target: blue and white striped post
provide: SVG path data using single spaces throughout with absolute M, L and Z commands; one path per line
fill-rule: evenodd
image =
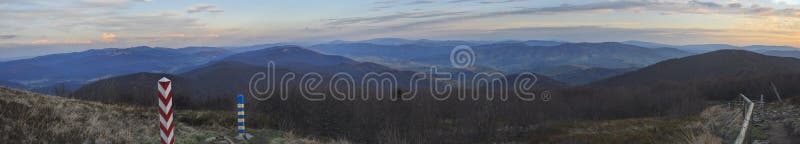
M 244 139 L 248 139 L 244 136 L 246 136 L 245 125 L 244 100 L 244 96 L 241 94 L 240 93 L 237 97 L 237 131 L 239 135 L 239 137 L 241 137 Z

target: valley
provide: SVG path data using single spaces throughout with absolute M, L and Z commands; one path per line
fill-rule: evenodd
M 155 126 L 144 126 L 158 118 L 153 115 L 157 91 L 153 83 L 164 76 L 175 82 L 174 93 L 179 142 L 196 143 L 233 141 L 239 144 L 246 141 L 232 140 L 234 95 L 245 94 L 248 107 L 248 125 L 256 139 L 246 142 L 255 143 L 298 141 L 302 143 L 380 143 L 393 142 L 422 143 L 588 143 L 727 143 L 733 139 L 737 110 L 726 108 L 724 103 L 735 99 L 738 94 L 753 95 L 772 94 L 772 84 L 787 101 L 785 105 L 795 105 L 796 97 L 800 92 L 790 88 L 800 80 L 800 59 L 766 55 L 762 52 L 743 50 L 716 50 L 697 54 L 675 48 L 653 48 L 613 42 L 593 43 L 578 43 L 535 41 L 451 41 L 379 39 L 354 42 L 334 42 L 307 47 L 292 45 L 259 45 L 224 49 L 211 47 L 191 47 L 176 49 L 143 47 L 93 50 L 83 52 L 43 56 L 0 63 L 8 74 L 29 73 L 32 79 L 38 75 L 27 71 L 47 71 L 46 67 L 58 65 L 71 70 L 75 65 L 93 73 L 53 75 L 54 80 L 71 83 L 43 81 L 36 83 L 16 83 L 27 76 L 14 77 L 1 82 L 6 86 L 35 92 L 6 88 L 7 113 L 37 112 L 23 115 L 3 115 L 6 122 L 15 122 L 13 129 L 44 129 L 40 131 L 24 132 L 24 135 L 55 135 L 52 139 L 36 138 L 26 139 L 19 135 L 9 135 L 6 139 L 25 143 L 44 141 L 115 143 L 158 140 L 141 135 L 156 135 Z M 308 81 L 300 80 L 280 81 L 276 83 L 252 83 L 257 73 L 269 71 L 280 77 L 262 77 L 270 81 L 288 75 L 297 76 L 318 75 L 323 85 L 332 86 L 338 73 L 344 73 L 356 80 L 348 88 L 326 87 L 307 90 Z M 793 128 L 776 128 L 772 125 L 794 125 L 790 122 L 767 121 L 771 126 L 756 128 L 752 139 L 786 142 Z M 455 45 L 469 45 L 475 54 L 475 64 L 462 68 L 451 66 L 450 48 Z M 386 73 L 399 80 L 395 87 L 369 87 L 364 80 L 373 73 Z M 257 100 L 253 92 L 254 85 L 258 89 L 287 88 L 264 100 Z M 330 97 L 309 101 L 307 93 L 330 94 L 351 89 L 346 98 Z M 443 94 L 432 93 L 442 86 L 450 87 L 449 99 L 441 99 Z M 80 125 L 111 128 L 98 131 L 73 130 Z M 531 74 L 530 85 L 520 84 L 519 76 Z M 500 79 L 477 79 L 488 73 L 501 75 Z M 22 119 L 53 120 L 57 123 L 41 121 L 26 124 Z M 41 123 L 60 126 L 65 130 L 47 129 Z M 413 99 L 396 100 L 393 96 L 406 96 L 414 93 Z M 33 101 L 47 102 L 42 108 L 31 105 Z M 424 83 L 411 84 L 413 78 L 420 78 Z M 141 127 L 112 127 L 112 125 L 136 125 Z M 72 115 L 41 114 L 39 109 L 44 113 L 67 113 Z M 445 73 L 453 77 L 441 81 Z M 145 67 L 137 65 L 154 65 L 158 67 Z M 67 133 L 81 132 L 78 136 Z M 28 112 L 20 109 L 37 109 Z M 481 80 L 490 80 L 482 85 Z M 162 65 L 160 61 L 171 61 Z

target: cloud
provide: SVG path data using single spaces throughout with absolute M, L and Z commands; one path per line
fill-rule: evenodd
M 90 40 L 65 40 L 63 41 L 62 42 L 62 43 L 67 44 L 90 44 L 93 42 Z
M 461 13 L 447 17 L 439 17 L 432 19 L 424 19 L 387 27 L 385 29 L 400 30 L 425 25 L 460 21 L 464 20 L 490 18 L 494 18 L 506 16 L 525 15 L 547 15 L 586 12 L 596 12 L 600 11 L 604 12 L 619 11 L 651 11 L 663 14 L 727 14 L 757 16 L 779 16 L 800 18 L 800 10 L 788 8 L 786 9 L 777 9 L 766 7 L 760 7 L 756 6 L 749 8 L 744 8 L 735 4 L 727 6 L 718 3 L 710 2 L 703 2 L 695 0 L 687 2 L 657 1 L 643 0 L 628 0 L 626 1 L 609 1 L 580 4 L 563 4 L 558 6 L 531 8 L 526 8 L 502 11 L 476 12 L 469 14 Z M 335 25 L 358 24 L 366 21 L 374 23 L 385 22 L 400 18 L 404 18 L 408 15 L 414 15 L 407 13 L 398 13 L 398 14 L 370 17 L 363 17 L 339 19 L 335 19 L 328 25 Z M 456 0 L 450 2 L 462 2 L 470 0 Z
M 43 45 L 58 44 L 90 44 L 93 42 L 89 40 L 64 40 L 60 41 L 54 40 L 40 39 L 42 40 L 36 40 L 31 42 L 31 44 Z
M 30 42 L 33 44 L 52 44 L 57 42 L 49 40 L 43 39 L 41 40 L 37 40 Z
M 217 13 L 224 12 L 224 10 L 220 9 L 218 9 L 215 5 L 207 4 L 199 4 L 188 8 L 186 12 L 189 13 L 197 13 L 202 12 Z
M 526 0 L 492 0 L 488 1 L 483 1 L 479 3 L 484 4 L 491 4 L 504 3 L 519 2 L 524 1 L 528 1 Z
M 741 8 L 743 5 L 739 3 L 732 3 L 727 5 L 729 6 L 727 7 L 736 8 Z
M 200 34 L 196 35 L 188 34 L 176 33 L 174 34 L 165 34 L 160 36 L 156 36 L 154 37 L 161 38 L 213 38 L 220 37 L 220 35 L 216 34 Z
M 693 0 L 688 2 L 690 3 L 688 4 L 702 6 L 707 7 L 716 8 L 723 7 L 721 6 L 723 5 L 712 2 L 702 2 L 697 0 Z
M 17 35 L 0 35 L 0 39 L 12 39 L 17 37 Z
M 424 4 L 428 4 L 433 3 L 436 1 L 428 0 L 415 0 L 417 1 L 412 1 L 405 4 L 408 5 L 413 5 Z
M 112 33 L 103 33 L 102 35 L 102 39 L 105 41 L 112 41 L 116 39 L 116 35 Z
M 432 0 L 419 0 L 404 2 L 406 1 L 389 0 L 387 1 L 380 1 L 374 2 L 372 3 L 373 7 L 369 10 L 374 11 L 381 11 L 385 9 L 401 6 L 408 6 L 425 4 L 429 4 L 436 3 L 436 1 Z
M 335 26 L 336 25 L 342 25 L 364 23 L 373 23 L 390 22 L 395 20 L 404 19 L 413 19 L 432 18 L 439 17 L 460 15 L 468 13 L 463 11 L 450 12 L 446 11 L 418 11 L 414 12 L 400 12 L 392 14 L 370 17 L 356 17 L 350 18 L 330 19 L 327 25 Z
M 0 21 L 0 32 L 5 32 L 44 34 L 43 36 L 53 38 L 54 36 L 62 38 L 79 35 L 89 39 L 92 35 L 80 35 L 80 33 L 87 33 L 120 32 L 130 37 L 142 35 L 147 35 L 155 33 L 176 33 L 199 32 L 208 32 L 209 28 L 205 24 L 200 22 L 197 17 L 191 17 L 182 12 L 170 12 L 136 13 L 125 12 L 133 3 L 142 2 L 142 0 L 70 0 L 60 1 L 54 4 L 52 1 L 42 0 L 13 0 L 9 1 L 5 0 L 0 0 L 0 19 L 14 20 L 12 21 Z M 13 43 L 30 43 L 36 40 L 31 37 L 20 38 L 20 37 L 4 36 L 0 39 L 12 39 L 15 41 L 7 41 Z M 212 8 L 203 9 L 208 12 L 219 12 L 220 9 Z M 106 41 L 110 40 L 107 35 L 105 40 L 95 36 L 94 39 L 99 40 Z M 37 43 L 47 43 L 47 41 L 41 41 Z
M 468 2 L 479 1 L 477 0 L 450 0 L 452 1 L 448 1 L 448 3 L 459 3 Z
M 473 2 L 477 2 L 483 4 L 491 4 L 506 3 L 515 2 L 528 1 L 526 0 L 450 0 L 452 1 L 448 1 L 448 3 L 456 3 Z
M 207 29 L 204 24 L 199 22 L 197 19 L 186 17 L 180 14 L 166 12 L 164 13 L 141 14 L 125 15 L 121 15 L 109 16 L 102 19 L 98 19 L 94 21 L 87 21 L 68 26 L 89 26 L 94 27 L 95 30 L 108 32 L 109 31 L 119 32 L 118 31 L 126 32 L 126 35 L 141 35 L 152 34 L 153 32 L 170 33 L 184 33 L 194 31 L 206 31 Z
M 491 4 L 508 3 L 515 2 L 528 1 L 526 0 L 450 0 L 452 1 L 448 1 L 448 3 L 458 3 L 473 2 L 477 2 L 481 4 Z
M 789 8 L 783 9 L 761 6 L 745 6 L 740 3 L 722 3 L 698 1 L 676 1 L 623 0 L 619 1 L 607 1 L 578 4 L 566 4 L 544 7 L 535 7 L 489 11 L 472 11 L 461 13 L 422 18 L 408 18 L 415 13 L 395 13 L 375 16 L 334 19 L 329 20 L 327 25 L 337 27 L 350 27 L 349 31 L 345 31 L 333 34 L 334 37 L 359 37 L 363 38 L 376 37 L 409 37 L 446 38 L 489 39 L 493 38 L 504 39 L 559 39 L 581 41 L 612 41 L 635 40 L 663 41 L 673 43 L 705 43 L 714 42 L 737 43 L 751 43 L 755 41 L 725 41 L 742 37 L 741 35 L 731 36 L 724 35 L 737 34 L 729 29 L 696 29 L 674 28 L 630 28 L 608 27 L 604 24 L 589 23 L 594 26 L 546 27 L 529 27 L 513 29 L 495 29 L 488 32 L 481 28 L 454 28 L 454 26 L 465 26 L 460 24 L 468 20 L 498 19 L 503 17 L 514 16 L 539 15 L 554 15 L 580 13 L 594 13 L 599 11 L 610 12 L 642 12 L 642 11 L 673 15 L 688 14 L 697 15 L 714 14 L 739 16 L 744 19 L 761 20 L 772 17 L 800 18 L 800 10 Z M 800 42 L 790 43 L 776 40 L 769 43 L 796 45 L 800 44 Z M 482 2 L 478 0 L 454 0 L 448 2 L 452 3 L 469 2 Z M 768 33 L 762 31 L 746 32 L 746 34 L 757 35 L 765 35 Z M 768 38 L 785 40 L 787 36 L 771 36 Z M 743 27 L 735 29 L 754 29 L 749 27 Z M 798 37 L 800 33 L 791 33 Z M 786 33 L 788 31 L 780 30 L 780 32 Z

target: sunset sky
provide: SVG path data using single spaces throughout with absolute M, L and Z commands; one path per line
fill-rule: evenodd
M 474 0 L 363 1 L 359 0 L 281 1 L 214 0 L 210 1 L 173 0 L 0 0 L 0 49 L 27 46 L 54 46 L 92 48 L 137 46 L 141 45 L 171 47 L 198 46 L 233 46 L 281 42 L 318 42 L 334 40 L 358 40 L 385 37 L 394 37 L 416 39 L 515 40 L 557 40 L 583 42 L 638 40 L 674 44 L 723 43 L 737 45 L 787 45 L 800 47 L 800 0 L 716 0 L 712 1 L 628 0 Z

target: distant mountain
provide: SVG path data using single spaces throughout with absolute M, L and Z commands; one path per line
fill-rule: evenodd
M 759 51 L 758 53 L 766 55 L 783 57 L 787 57 L 800 58 L 800 50 L 793 50 L 789 51 L 779 50 L 767 50 L 765 51 Z
M 229 96 L 248 92 L 250 78 L 257 72 L 265 72 L 268 60 L 275 62 L 276 76 L 282 76 L 287 73 L 295 73 L 295 80 L 287 86 L 296 88 L 302 75 L 314 72 L 320 74 L 326 82 L 330 82 L 333 75 L 340 72 L 347 73 L 355 79 L 357 84 L 360 84 L 361 80 L 369 72 L 381 73 L 385 72 L 395 75 L 398 80 L 398 88 L 408 89 L 411 77 L 416 72 L 396 70 L 385 66 L 368 62 L 359 62 L 339 56 L 321 54 L 311 50 L 296 46 L 279 46 L 236 54 L 196 69 L 175 75 L 167 74 L 139 73 L 108 78 L 88 84 L 75 91 L 71 96 L 81 99 L 120 103 L 126 103 L 143 104 L 147 105 L 151 104 L 150 100 L 155 100 L 154 97 L 141 98 L 141 95 L 146 95 L 153 91 L 153 83 L 161 77 L 176 78 L 172 81 L 184 88 L 179 97 L 188 98 L 186 107 L 219 108 L 224 108 L 217 100 L 229 99 Z M 536 87 L 559 87 L 565 84 L 544 76 L 539 76 Z M 419 86 L 425 87 L 429 83 L 423 83 Z M 326 84 L 320 87 L 327 87 L 327 83 Z M 460 71 L 470 73 L 470 71 Z
M 422 39 L 420 40 L 411 40 L 395 38 L 382 38 L 378 39 L 372 39 L 363 41 L 349 42 L 340 41 L 315 45 L 309 48 L 328 54 L 341 55 L 351 57 L 374 57 L 395 59 L 406 60 L 449 54 L 451 49 L 461 45 L 474 46 L 486 44 L 515 44 L 519 43 L 531 46 L 553 46 L 562 44 L 565 42 L 536 40 L 520 41 L 513 40 L 496 42 L 480 41 L 466 41 L 448 40 L 442 41 Z
M 739 50 L 719 50 L 711 52 L 682 58 L 663 61 L 641 69 L 594 83 L 592 85 L 605 86 L 621 86 L 644 85 L 665 82 L 682 82 L 711 80 L 725 78 L 732 78 L 755 77 L 769 75 L 774 75 L 800 72 L 800 59 L 780 57 L 768 56 L 749 51 Z
M 531 46 L 525 42 L 505 41 L 489 44 L 472 46 L 476 56 L 475 65 L 503 71 L 509 73 L 515 73 L 534 68 L 564 65 L 575 65 L 591 67 L 621 68 L 636 67 L 642 67 L 663 60 L 691 55 L 691 53 L 672 48 L 659 48 L 653 49 L 619 43 L 564 43 L 553 46 Z M 411 44 L 403 45 L 383 45 L 364 43 L 347 43 L 345 44 L 324 44 L 312 46 L 312 49 L 328 54 L 341 55 L 383 64 L 397 68 L 409 68 L 431 66 L 450 67 L 450 53 L 454 46 L 436 46 Z M 554 45 L 557 42 L 546 42 Z M 541 41 L 526 41 L 530 42 L 543 42 Z
M 730 49 L 735 50 L 746 50 L 755 52 L 766 51 L 791 51 L 800 50 L 800 49 L 788 46 L 773 46 L 759 45 L 743 46 L 743 47 L 724 44 L 702 44 L 698 45 L 687 45 L 676 47 L 677 48 L 688 51 L 698 52 L 702 53 L 703 52 L 708 52 L 718 50 Z
M 653 48 L 672 48 L 677 47 L 677 46 L 666 44 L 650 42 L 642 41 L 637 41 L 633 40 L 631 41 L 625 41 L 620 43 L 622 43 L 632 45 L 634 45 L 642 47 Z
M 78 52 L 48 55 L 36 57 L 28 59 L 17 60 L 0 63 L 0 80 L 4 80 L 22 84 L 29 88 L 38 87 L 46 87 L 58 83 L 83 83 L 101 78 L 134 73 L 139 72 L 153 72 L 170 73 L 177 72 L 185 68 L 203 64 L 216 59 L 219 59 L 232 53 L 231 52 L 220 48 L 201 47 L 193 47 L 177 49 L 163 48 L 143 47 L 97 49 Z
M 13 82 L 0 80 L 0 85 L 12 88 L 25 88 L 25 86 L 21 84 L 15 83 Z
M 302 45 L 301 43 L 283 42 L 279 43 L 276 43 L 262 44 L 247 46 L 242 46 L 226 47 L 225 49 L 229 50 L 233 52 L 238 53 L 256 50 L 273 47 L 279 46 L 294 45 Z
M 559 66 L 536 68 L 525 71 L 533 72 L 547 76 L 564 83 L 572 85 L 579 85 L 595 81 L 604 79 L 622 74 L 626 72 L 632 71 L 636 69 L 635 67 L 630 68 L 607 68 L 591 67 L 571 65 L 563 65 Z
M 3 62 L 15 60 L 25 59 L 34 57 L 36 56 L 23 56 L 21 57 L 14 57 L 0 58 L 0 62 Z
M 795 51 L 800 49 L 794 47 L 788 46 L 777 46 L 759 45 L 741 46 L 737 46 L 725 44 L 705 44 L 683 45 L 673 45 L 657 43 L 641 41 L 626 41 L 622 42 L 622 43 L 644 47 L 653 48 L 675 48 L 686 51 L 691 52 L 698 53 L 702 53 L 719 50 L 728 49 L 741 50 L 745 50 L 757 52 L 768 51 Z
M 342 56 L 324 54 L 311 50 L 292 45 L 285 46 L 280 46 L 268 48 L 236 54 L 224 59 L 224 61 L 234 61 L 254 65 L 266 66 L 268 61 L 272 61 L 276 63 L 288 65 L 295 64 L 304 64 L 309 65 L 322 66 L 344 64 L 356 64 L 358 62 Z
M 542 88 L 546 89 L 550 89 L 561 88 L 569 86 L 570 84 L 562 82 L 553 78 L 547 76 L 534 73 L 533 73 L 536 77 L 536 81 L 533 85 L 534 89 L 542 89 Z M 519 74 L 508 74 L 510 75 L 506 75 L 506 79 L 510 80 L 509 81 L 509 86 L 513 87 L 514 83 L 514 79 L 521 75 Z
M 288 72 L 294 72 L 299 74 L 312 73 L 310 72 L 318 73 L 326 77 L 341 72 L 347 73 L 355 78 L 359 78 L 371 72 L 379 73 L 386 72 L 394 74 L 400 81 L 399 85 L 404 87 L 408 85 L 408 81 L 412 75 L 417 72 L 399 70 L 382 65 L 370 62 L 360 62 L 341 56 L 323 54 L 312 50 L 297 46 L 279 46 L 270 48 L 236 54 L 221 60 L 223 62 L 236 62 L 261 67 L 265 67 L 269 61 L 274 62 L 277 69 L 282 69 Z M 199 69 L 220 69 L 222 68 L 206 67 Z M 191 72 L 185 74 L 196 75 Z
M 46 55 L 51 54 L 74 52 L 82 51 L 88 49 L 86 45 L 78 44 L 66 44 L 44 45 L 39 45 L 17 44 L 5 44 L 2 46 L 0 46 L 0 61 L 6 61 L 23 59 Z
M 142 105 L 154 105 L 153 101 L 157 100 L 155 82 L 164 76 L 172 80 L 176 103 L 181 103 L 175 107 L 181 109 L 194 108 L 217 109 L 224 109 L 223 105 L 235 103 L 229 98 L 238 94 L 245 94 L 248 90 L 249 80 L 254 73 L 266 71 L 264 67 L 229 61 L 221 61 L 193 70 L 179 74 L 138 73 L 113 77 L 96 81 L 85 85 L 69 95 L 73 98 L 110 103 L 122 103 Z M 279 75 L 289 72 L 284 69 L 277 69 L 276 72 Z
M 554 46 L 566 43 L 566 42 L 557 41 L 553 41 L 535 40 L 527 40 L 529 41 L 524 41 L 523 43 L 529 46 Z
M 750 45 L 752 46 L 747 46 L 740 48 L 742 49 L 756 52 L 761 51 L 795 51 L 800 50 L 800 49 L 794 47 L 788 46 L 776 46 L 758 45 Z
M 233 52 L 222 48 L 212 47 L 184 47 L 186 48 L 182 48 L 176 49 L 177 52 L 187 54 L 198 55 L 215 57 L 226 56 L 233 53 Z
M 447 46 L 470 45 L 477 45 L 491 43 L 491 41 L 476 41 L 454 40 L 435 40 L 423 39 L 413 40 L 398 38 L 375 38 L 377 39 L 362 40 L 364 41 L 349 42 L 352 43 L 365 43 L 379 45 L 410 45 L 433 46 Z
M 534 68 L 527 70 L 523 70 L 526 71 L 533 72 L 544 75 L 549 76 L 554 76 L 567 73 L 571 73 L 587 69 L 590 69 L 591 67 L 584 66 L 570 65 L 558 65 L 560 66 L 542 67 Z
M 176 108 L 181 109 L 185 109 L 190 104 L 188 99 L 201 99 L 204 97 L 194 94 L 199 94 L 206 91 L 196 86 L 197 82 L 184 77 L 167 74 L 145 73 L 141 73 L 129 74 L 100 80 L 84 85 L 71 94 L 70 97 L 79 99 L 97 101 L 107 103 L 122 103 L 155 106 L 157 99 L 157 91 L 156 83 L 161 77 L 166 77 L 173 81 L 173 98 L 176 104 Z
M 372 57 L 393 59 L 408 60 L 417 58 L 434 56 L 436 55 L 449 54 L 450 50 L 456 46 L 434 46 L 412 45 L 382 45 L 367 43 L 349 43 L 345 44 L 325 44 L 315 45 L 309 48 L 328 54 L 341 55 L 351 57 Z
M 718 50 L 729 49 L 741 49 L 741 47 L 725 44 L 696 44 L 694 45 L 685 45 L 677 47 L 678 48 L 684 50 L 701 53 L 706 52 L 714 51 Z
M 604 43 L 568 43 L 555 46 L 546 47 L 542 46 L 529 46 L 522 44 L 497 44 L 483 45 L 474 47 L 476 55 L 475 65 L 487 66 L 508 72 L 517 72 L 535 68 L 548 67 L 564 65 L 570 65 L 590 67 L 619 68 L 640 67 L 655 63 L 659 61 L 686 56 L 692 54 L 677 49 L 667 48 L 654 49 L 612 42 Z M 425 59 L 431 63 L 444 64 L 449 64 L 449 57 L 438 56 L 432 59 Z
M 404 39 L 400 38 L 375 38 L 377 39 L 372 39 L 360 41 L 358 42 L 367 43 L 381 45 L 398 45 L 411 44 L 416 42 L 413 40 Z
M 296 46 L 278 46 L 240 53 L 218 60 L 199 68 L 175 75 L 171 74 L 139 73 L 108 78 L 87 84 L 70 95 L 76 98 L 97 101 L 117 103 L 128 103 L 146 105 L 151 105 L 155 97 L 141 97 L 141 95 L 155 94 L 153 83 L 161 77 L 167 77 L 172 79 L 176 86 L 180 85 L 183 90 L 176 94 L 176 101 L 180 101 L 185 104 L 182 108 L 210 108 L 219 109 L 224 108 L 222 103 L 231 102 L 228 96 L 248 92 L 249 80 L 254 73 L 266 71 L 268 61 L 275 62 L 276 75 L 280 76 L 290 72 L 296 73 L 296 78 L 290 87 L 294 87 L 305 73 L 316 72 L 327 78 L 338 72 L 345 72 L 357 78 L 368 72 L 388 72 L 393 73 L 405 79 L 414 72 L 407 72 L 397 71 L 377 64 L 357 62 L 341 56 L 326 55 L 307 49 Z M 404 85 L 398 86 L 407 86 L 407 81 Z
M 519 41 L 517 40 L 506 40 L 508 41 L 504 41 L 494 42 L 494 44 L 509 44 L 518 43 L 522 43 L 529 46 L 554 46 L 566 43 L 568 42 L 554 41 L 536 40 Z

